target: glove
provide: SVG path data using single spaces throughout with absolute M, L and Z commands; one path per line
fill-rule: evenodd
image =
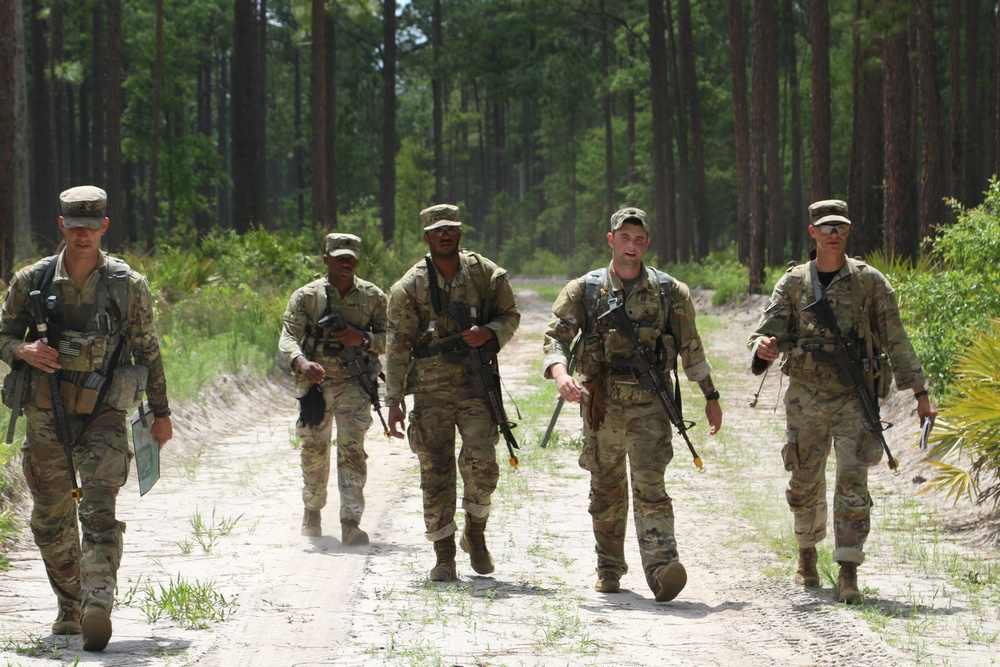
M 305 395 L 299 398 L 300 405 L 299 424 L 304 427 L 315 426 L 322 422 L 326 409 L 326 403 L 319 385 L 313 384 Z

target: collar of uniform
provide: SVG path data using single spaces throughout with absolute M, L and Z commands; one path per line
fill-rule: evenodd
M 646 289 L 648 286 L 648 270 L 644 263 L 641 263 L 639 276 L 637 278 L 634 290 Z M 623 289 L 623 284 L 621 278 L 616 274 L 613 263 L 609 265 L 608 274 L 611 284 L 613 290 L 617 292 Z
M 465 284 L 467 281 L 467 277 L 470 273 L 470 261 L 466 253 L 460 251 L 459 256 L 459 270 L 450 282 L 446 283 L 440 272 L 435 265 L 435 275 L 439 288 L 453 288 L 456 286 Z M 426 271 L 426 264 L 421 262 L 425 269 Z
M 322 277 L 326 284 L 326 287 L 330 289 L 331 293 L 336 291 L 338 298 L 340 295 L 339 290 L 329 279 L 329 274 Z M 358 289 L 358 278 L 356 274 L 352 278 L 352 283 L 351 287 L 346 294 L 340 298 L 344 298 L 352 292 Z
M 53 282 L 66 282 L 71 280 L 65 267 L 65 248 L 57 255 L 55 271 L 53 275 Z M 105 252 L 101 251 L 98 255 L 97 264 L 93 273 L 100 273 L 105 270 L 107 263 Z

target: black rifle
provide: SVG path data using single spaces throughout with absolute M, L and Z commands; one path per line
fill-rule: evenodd
M 868 388 L 863 372 L 853 360 L 860 357 L 856 345 L 843 334 L 837 322 L 835 314 L 828 300 L 824 296 L 803 309 L 804 312 L 812 312 L 819 324 L 834 333 L 836 343 L 833 355 L 839 368 L 838 379 L 843 386 L 853 388 L 862 405 L 865 418 L 886 453 L 890 470 L 897 471 L 898 463 L 891 453 L 883 433 L 884 428 L 877 401 Z
M 51 398 L 54 426 L 58 441 L 62 445 L 66 457 L 71 485 L 70 495 L 78 503 L 82 498 L 82 492 L 77 483 L 73 455 L 73 442 L 66 412 L 66 408 L 61 393 L 58 371 L 46 374 L 49 384 Z M 59 326 L 58 317 L 58 299 L 53 295 L 44 300 L 40 290 L 34 290 L 29 293 L 29 302 L 39 339 L 42 343 L 58 349 Z
M 335 354 L 340 360 L 343 367 L 351 378 L 357 378 L 368 397 L 379 418 L 383 428 L 384 435 L 390 438 L 390 431 L 381 412 L 381 405 L 379 397 L 377 381 L 370 373 L 365 359 L 360 347 L 345 345 Z M 318 320 L 318 326 L 328 328 L 333 331 L 344 331 L 348 326 L 340 311 L 333 311 Z
M 485 395 L 493 418 L 504 437 L 509 453 L 509 462 L 512 467 L 517 467 L 518 459 L 514 452 L 519 446 L 512 432 L 516 425 L 509 420 L 503 405 L 501 389 L 499 383 L 499 373 L 496 353 L 485 346 L 471 347 L 461 339 L 459 334 L 459 351 L 444 353 L 449 361 L 461 363 L 465 368 L 467 376 L 474 387 L 482 391 Z M 472 325 L 470 312 L 467 303 L 454 303 L 439 314 L 450 316 L 455 322 L 460 332 L 470 329 Z
M 609 310 L 597 319 L 608 319 L 612 326 L 627 335 L 634 348 L 631 358 L 615 358 L 612 364 L 630 367 L 634 377 L 642 388 L 656 394 L 670 421 L 685 441 L 693 457 L 694 466 L 702 470 L 702 463 L 686 431 L 694 426 L 694 422 L 684 420 L 678 407 L 668 390 L 668 385 L 664 382 L 657 366 L 655 353 L 642 343 L 632 323 L 629 319 L 623 302 L 613 304 Z

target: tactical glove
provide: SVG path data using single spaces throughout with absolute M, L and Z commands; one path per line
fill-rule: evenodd
M 299 424 L 306 427 L 315 426 L 321 423 L 325 414 L 326 406 L 322 391 L 319 385 L 314 384 L 309 389 L 305 395 L 299 398 L 300 405 Z

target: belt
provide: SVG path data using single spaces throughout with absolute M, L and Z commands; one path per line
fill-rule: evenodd
M 434 342 L 423 348 L 413 350 L 412 355 L 415 358 L 420 359 L 463 351 L 469 349 L 467 345 L 459 338 L 446 343 Z

